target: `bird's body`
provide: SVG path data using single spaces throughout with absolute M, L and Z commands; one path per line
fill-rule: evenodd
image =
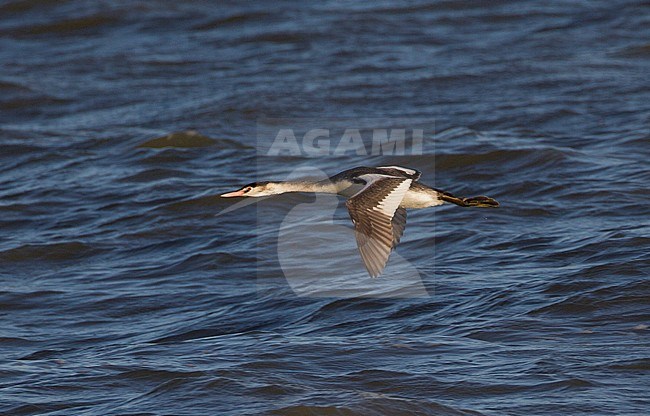
M 403 233 L 406 222 L 406 209 L 419 209 L 441 205 L 447 201 L 460 206 L 495 207 L 499 205 L 494 199 L 483 196 L 468 198 L 459 198 L 447 192 L 430 187 L 419 182 L 420 172 L 412 169 L 396 166 L 384 167 L 360 167 L 349 169 L 322 181 L 312 181 L 306 180 L 296 181 L 252 183 L 236 191 L 220 195 L 224 197 L 265 196 L 293 192 L 327 193 L 340 195 L 347 198 L 346 204 L 355 228 L 357 243 L 361 256 L 370 275 L 375 278 L 383 271 L 391 251 L 396 247 Z
M 433 189 L 417 182 L 420 176 L 419 172 L 409 169 L 398 167 L 359 167 L 344 171 L 334 176 L 330 177 L 327 181 L 336 185 L 338 194 L 348 198 L 352 197 L 363 189 L 366 185 L 367 180 L 363 178 L 378 176 L 380 177 L 387 176 L 411 180 L 410 185 L 401 202 L 400 206 L 404 208 L 424 208 L 430 206 L 439 205 L 437 195 L 433 192 L 427 191 Z

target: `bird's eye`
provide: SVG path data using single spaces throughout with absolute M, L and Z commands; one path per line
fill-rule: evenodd
M 245 193 L 249 192 L 252 188 L 250 187 L 248 187 L 244 189 L 244 193 Z

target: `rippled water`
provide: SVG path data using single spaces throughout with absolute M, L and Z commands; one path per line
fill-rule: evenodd
M 402 414 L 468 415 L 647 414 L 649 410 L 650 236 L 650 82 L 649 5 L 636 1 L 534 2 L 499 1 L 484 3 L 455 0 L 437 2 L 313 3 L 112 2 L 10 0 L 0 4 L 0 411 L 6 415 Z M 315 296 L 299 294 L 284 275 L 277 252 L 282 221 L 297 204 L 310 206 L 313 197 L 282 196 L 215 217 L 234 202 L 216 196 L 253 180 L 285 176 L 306 165 L 333 174 L 355 165 L 401 164 L 422 170 L 424 182 L 464 195 L 487 194 L 503 204 L 498 210 L 441 208 L 410 213 L 406 234 L 396 254 L 419 271 L 426 296 L 390 297 L 391 272 L 374 281 L 365 277 L 350 237 L 350 250 L 322 243 L 322 260 L 346 265 L 333 279 L 319 263 L 305 262 L 311 278 L 340 289 L 350 282 L 381 291 L 370 297 L 340 290 Z M 394 157 L 262 157 L 258 152 L 258 121 L 269 118 L 338 120 L 415 118 L 436 127 L 422 155 Z M 298 241 L 318 245 L 319 216 Z M 350 234 L 347 214 L 339 207 L 334 224 Z

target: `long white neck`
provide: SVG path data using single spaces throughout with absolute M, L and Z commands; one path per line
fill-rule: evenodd
M 338 193 L 338 189 L 335 184 L 328 180 L 320 181 L 299 180 L 293 181 L 271 182 L 266 186 L 278 194 L 292 192 L 321 193 L 325 193 L 334 194 Z

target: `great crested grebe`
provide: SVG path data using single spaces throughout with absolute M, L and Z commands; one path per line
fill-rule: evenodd
M 365 266 L 371 277 L 377 277 L 382 273 L 391 252 L 398 244 L 406 226 L 406 209 L 418 209 L 441 205 L 447 201 L 463 207 L 498 207 L 499 203 L 490 197 L 482 196 L 462 198 L 417 182 L 422 174 L 417 170 L 396 166 L 383 166 L 381 167 L 358 167 L 347 170 L 322 181 L 301 180 L 276 182 L 268 181 L 251 183 L 233 192 L 222 194 L 221 197 L 259 197 L 294 192 L 325 193 L 342 195 L 347 198 L 346 205 L 355 228 L 357 245 Z

